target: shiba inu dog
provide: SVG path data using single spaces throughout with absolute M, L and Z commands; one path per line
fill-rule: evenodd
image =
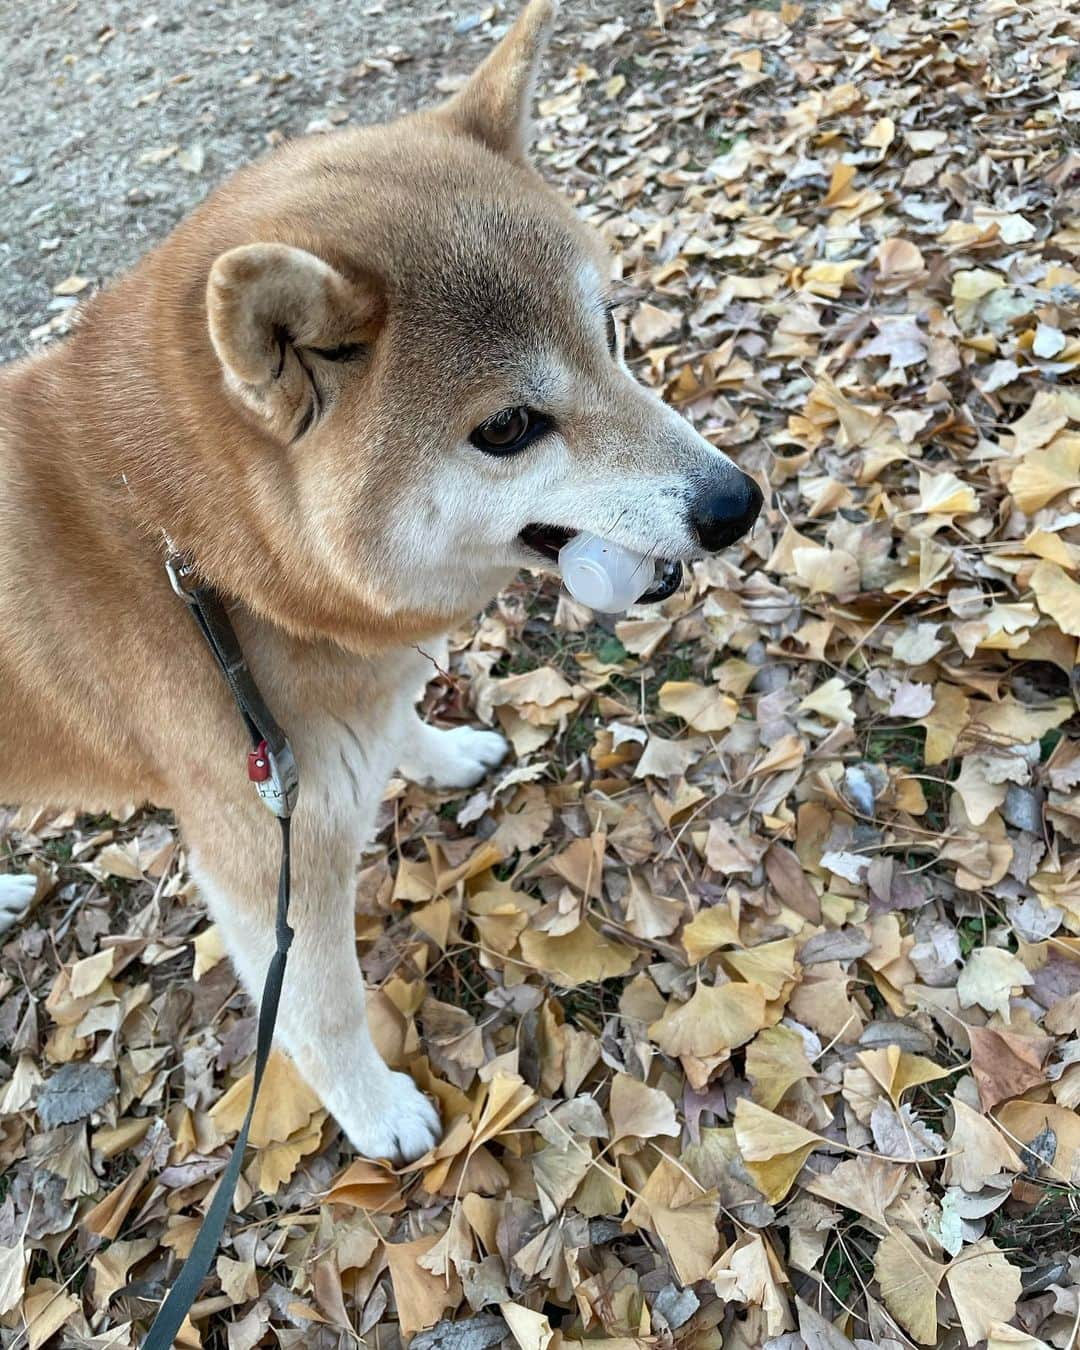
M 233 176 L 132 271 L 93 299 L 76 331 L 55 349 L 0 370 L 0 799 L 93 807 L 145 799 L 175 810 L 196 880 L 245 986 L 257 996 L 272 948 L 277 832 L 244 776 L 248 747 L 232 700 L 162 565 L 168 539 L 194 559 L 200 575 L 225 599 L 251 669 L 295 750 L 302 786 L 293 825 L 293 944 L 278 1022 L 279 1040 L 361 1153 L 400 1162 L 421 1156 L 440 1136 L 438 1113 L 409 1077 L 384 1065 L 368 1033 L 353 927 L 355 876 L 386 781 L 394 770 L 441 787 L 472 785 L 503 758 L 507 745 L 494 731 L 426 726 L 414 710 L 438 637 L 477 611 L 523 566 L 543 566 L 575 532 L 589 530 L 664 562 L 658 594 L 676 585 L 679 563 L 732 543 L 752 526 L 762 499 L 753 482 L 629 374 L 620 357 L 606 298 L 606 249 L 527 162 L 527 110 L 553 0 L 531 0 L 501 43 L 449 103 L 390 124 L 295 141 Z M 33 878 L 0 876 L 0 921 L 12 922 L 31 894 Z

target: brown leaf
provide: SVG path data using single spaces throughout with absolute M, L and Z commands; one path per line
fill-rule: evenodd
M 1001 1103 L 1045 1082 L 1046 1078 L 1041 1066 L 1053 1044 L 1052 1038 L 1023 1036 L 991 1027 L 968 1026 L 967 1031 L 972 1051 L 972 1070 L 983 1109 L 988 1112 Z

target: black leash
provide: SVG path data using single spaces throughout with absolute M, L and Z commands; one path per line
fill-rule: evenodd
M 264 803 L 277 815 L 281 830 L 281 851 L 275 929 L 276 949 L 269 964 L 260 1001 L 252 1094 L 229 1161 L 184 1265 L 158 1312 L 143 1344 L 143 1350 L 169 1350 L 196 1297 L 218 1249 L 239 1176 L 255 1106 L 271 1048 L 290 944 L 294 934 L 288 923 L 290 895 L 290 824 L 298 790 L 298 774 L 290 744 L 266 705 L 248 667 L 234 629 L 219 595 L 211 589 L 198 584 L 191 560 L 173 553 L 165 561 L 172 587 L 189 608 L 232 693 L 254 745 L 248 757 L 248 773 Z

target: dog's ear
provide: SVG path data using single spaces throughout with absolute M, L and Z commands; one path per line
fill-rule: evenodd
M 223 367 L 229 389 L 283 440 L 294 440 L 309 428 L 322 409 L 322 385 L 338 363 L 357 358 L 378 333 L 383 305 L 375 287 L 350 281 L 326 262 L 303 249 L 276 243 L 259 243 L 234 248 L 219 257 L 211 269 L 207 289 L 207 316 L 210 340 Z
M 530 0 L 511 29 L 470 78 L 466 85 L 443 106 L 441 113 L 459 131 L 481 142 L 498 153 L 520 160 L 526 159 L 531 105 L 537 69 L 557 10 L 556 0 Z

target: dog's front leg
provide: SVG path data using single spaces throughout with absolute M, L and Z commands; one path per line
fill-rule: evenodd
M 399 768 L 405 776 L 417 782 L 430 784 L 438 788 L 470 787 L 482 780 L 488 772 L 505 759 L 509 745 L 501 733 L 463 726 L 442 730 L 425 723 L 414 713 L 404 743 L 404 751 Z
M 371 1041 L 366 1014 L 363 978 L 356 955 L 353 913 L 355 843 L 335 828 L 316 800 L 305 808 L 302 802 L 293 826 L 293 887 L 290 919 L 294 932 L 278 1015 L 276 1037 L 361 1155 L 401 1163 L 422 1156 L 442 1133 L 438 1113 L 407 1075 L 389 1070 Z M 277 826 L 256 802 L 248 810 L 234 804 L 220 815 L 184 820 L 185 833 L 192 849 L 191 870 L 222 933 L 226 949 L 253 999 L 258 1001 L 274 944 L 274 907 L 278 846 Z
M 448 789 L 474 786 L 506 757 L 510 745 L 500 733 L 467 726 L 441 729 L 423 722 L 414 706 L 410 705 L 398 726 L 399 762 L 397 766 L 402 774 L 415 782 Z M 428 682 L 436 673 L 444 671 L 448 661 L 448 639 L 442 637 L 417 650 L 423 658 L 414 700 L 422 698 Z

